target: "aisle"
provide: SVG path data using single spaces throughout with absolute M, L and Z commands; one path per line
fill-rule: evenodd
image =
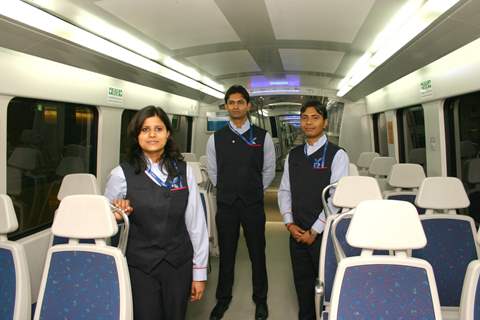
M 267 222 L 266 229 L 266 236 L 267 246 L 266 250 L 267 264 L 267 269 L 269 280 L 269 288 L 268 303 L 270 311 L 270 315 L 269 319 L 295 319 L 297 311 L 296 295 L 294 289 L 288 245 L 288 234 L 282 222 Z M 223 319 L 228 320 L 237 320 L 254 319 L 254 314 L 255 306 L 251 298 L 252 293 L 251 284 L 251 272 L 250 263 L 246 246 L 243 236 L 241 234 L 238 249 L 232 302 Z M 205 297 L 199 302 L 189 304 L 187 315 L 187 319 L 192 320 L 201 320 L 208 319 L 211 310 L 215 304 L 215 293 L 218 271 L 218 258 L 211 258 L 212 271 L 210 272 Z

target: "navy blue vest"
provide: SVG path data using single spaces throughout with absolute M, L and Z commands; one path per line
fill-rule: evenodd
M 239 198 L 247 205 L 263 201 L 263 175 L 262 177 L 264 154 L 264 143 L 266 131 L 254 125 L 246 132 L 242 135 L 248 140 L 250 137 L 250 130 L 253 130 L 253 136 L 256 140 L 254 145 L 249 145 L 244 141 L 227 126 L 214 133 L 217 168 L 217 202 L 227 204 L 232 204 L 235 200 Z
M 325 163 L 323 168 L 314 168 L 315 159 L 319 159 L 322 157 L 325 145 L 311 155 L 306 156 L 304 152 L 304 145 L 297 146 L 290 151 L 288 160 L 289 168 L 290 187 L 292 200 L 292 211 L 294 223 L 305 230 L 309 230 L 316 220 L 323 209 L 323 205 L 321 199 L 321 195 L 324 188 L 330 184 L 331 172 L 331 166 L 334 156 L 340 148 L 336 145 L 329 142 L 327 147 Z
M 126 197 L 130 202 L 134 210 L 130 216 L 130 230 L 126 255 L 128 264 L 149 274 L 163 259 L 175 266 L 179 266 L 193 258 L 193 247 L 185 223 L 185 213 L 188 201 L 189 192 L 187 183 L 186 168 L 186 163 L 182 161 L 177 162 L 183 184 L 186 188 L 175 192 L 158 185 L 143 172 L 136 174 L 133 166 L 127 163 L 122 163 L 121 166 L 125 175 L 127 184 L 127 193 Z

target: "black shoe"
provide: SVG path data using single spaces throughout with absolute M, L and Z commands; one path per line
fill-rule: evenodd
M 268 307 L 266 303 L 258 303 L 257 305 L 256 303 L 255 319 L 258 320 L 264 320 L 268 318 Z
M 221 320 L 225 312 L 229 307 L 229 303 L 227 303 L 217 302 L 210 315 L 210 320 Z

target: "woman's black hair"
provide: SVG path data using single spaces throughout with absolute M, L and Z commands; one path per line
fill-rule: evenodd
M 127 131 L 128 132 L 129 146 L 127 156 L 128 162 L 134 166 L 136 175 L 144 171 L 147 167 L 147 163 L 143 151 L 138 142 L 138 136 L 146 119 L 152 117 L 159 117 L 162 122 L 164 123 L 167 130 L 170 134 L 167 140 L 161 160 L 161 169 L 165 168 L 169 178 L 177 177 L 179 174 L 176 161 L 182 161 L 183 157 L 173 139 L 172 134 L 173 134 L 172 125 L 168 116 L 162 108 L 153 106 L 147 106 L 137 112 L 129 123 Z

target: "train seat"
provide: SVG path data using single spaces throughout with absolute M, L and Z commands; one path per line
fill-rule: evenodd
M 328 317 L 330 319 L 441 319 L 441 312 L 435 280 L 432 268 L 427 261 L 406 256 L 408 250 L 421 248 L 426 245 L 426 238 L 415 207 L 408 202 L 393 200 L 369 200 L 361 203 L 357 206 L 347 233 L 347 240 L 350 245 L 362 249 L 362 254 L 358 256 L 345 258 L 339 262 L 334 282 L 331 299 L 331 304 Z M 394 256 L 373 255 L 373 250 L 391 250 L 395 252 Z
M 353 164 L 355 163 L 350 163 L 349 166 L 349 175 L 352 176 L 358 176 L 360 175 L 359 172 L 357 165 Z
M 207 165 L 208 159 L 206 155 L 201 155 L 203 156 L 200 156 L 198 161 L 200 162 L 201 166 L 201 167 L 206 169 L 207 167 Z
M 217 240 L 216 235 L 214 223 L 215 219 L 215 214 L 213 201 L 212 194 L 209 189 L 205 188 L 205 176 L 202 172 L 202 170 L 200 162 L 187 162 L 191 167 L 197 183 L 200 196 L 205 215 L 207 226 L 210 244 L 213 247 Z
M 10 187 L 14 186 L 12 195 L 14 206 L 19 210 L 20 226 L 35 224 L 38 217 L 36 210 L 42 206 L 43 198 L 42 200 L 43 186 L 46 182 L 46 176 L 43 171 L 45 162 L 41 151 L 34 147 L 16 147 L 7 160 L 7 173 L 10 177 L 15 176 L 15 182 L 7 182 Z
M 426 260 L 432 265 L 434 272 L 440 298 L 440 304 L 445 315 L 453 315 L 458 314 L 458 309 L 460 305 L 462 287 L 468 264 L 472 261 L 479 259 L 480 249 L 476 241 L 477 234 L 474 221 L 471 217 L 463 215 L 449 214 L 428 214 L 420 216 L 420 219 L 427 238 L 427 244 L 424 248 L 412 250 L 412 256 L 418 258 Z
M 480 319 L 480 287 L 479 283 L 480 277 L 480 260 L 476 260 L 471 262 L 468 266 L 463 285 L 461 300 L 460 305 L 460 319 Z
M 384 192 L 384 199 L 408 201 L 414 205 L 418 189 L 425 178 L 426 177 L 422 166 L 418 164 L 406 163 L 394 164 L 391 171 L 388 181 L 389 184 L 394 190 Z M 423 214 L 426 211 L 422 208 L 417 208 L 419 214 Z
M 426 162 L 426 148 L 414 148 L 412 149 L 411 149 L 408 155 L 408 161 L 409 163 L 418 164 L 425 168 Z
M 443 213 L 456 214 L 458 209 L 467 208 L 470 204 L 468 196 L 460 179 L 453 177 L 426 177 L 420 186 L 417 196 L 415 200 L 415 206 L 426 209 L 425 214 Z
M 377 157 L 372 160 L 369 170 L 369 175 L 377 179 L 381 190 L 385 191 L 389 189 L 387 182 L 393 165 L 397 163 L 396 159 L 392 157 Z
M 197 157 L 195 153 L 188 152 L 184 152 L 182 153 L 185 162 L 198 162 L 198 161 Z
M 61 202 L 52 226 L 53 235 L 69 238 L 69 243 L 51 247 L 48 252 L 39 292 L 34 319 L 102 319 L 129 320 L 133 319 L 133 309 L 129 274 L 126 260 L 119 248 L 107 246 L 105 239 L 110 237 L 117 233 L 118 227 L 110 208 L 108 199 L 99 195 L 72 195 L 64 198 Z M 96 239 L 94 244 L 80 244 L 78 239 Z
M 468 209 L 469 215 L 475 219 L 477 223 L 480 223 L 480 158 L 476 158 L 468 161 L 467 168 L 467 183 L 471 186 L 468 191 L 468 196 L 470 200 L 470 205 Z
M 12 201 L 8 195 L 0 194 L 0 302 L 0 319 L 9 320 L 31 320 L 31 301 L 30 278 L 26 254 L 22 245 L 12 241 L 8 241 L 7 234 L 18 229 L 18 224 Z
M 319 282 L 316 289 L 316 302 L 317 314 L 320 314 L 322 306 L 328 307 L 330 300 L 333 282 L 337 267 L 337 259 L 331 231 L 333 221 L 340 216 L 339 213 L 327 216 L 324 230 L 322 236 L 322 244 L 320 252 L 319 271 Z M 348 176 L 340 179 L 335 189 L 332 202 L 336 207 L 348 212 L 357 206 L 362 200 L 377 199 L 382 199 L 382 195 L 377 182 L 374 178 L 363 176 Z M 345 240 L 346 229 L 347 230 L 350 219 L 343 219 L 336 229 L 336 236 L 346 256 L 358 255 L 361 251 L 348 245 Z
M 380 156 L 377 152 L 362 152 L 357 160 L 356 164 L 359 170 L 360 175 L 368 175 L 368 170 L 373 159 Z
M 85 173 L 75 173 L 73 174 L 68 174 L 63 177 L 57 196 L 57 200 L 61 201 L 66 197 L 72 195 L 99 195 L 101 194 L 96 177 L 94 175 Z M 52 233 L 52 238 L 51 245 L 63 244 L 68 243 L 68 238 L 55 236 Z M 80 243 L 93 243 L 93 240 L 89 239 L 82 239 Z M 116 242 L 116 236 L 113 237 L 113 242 Z

